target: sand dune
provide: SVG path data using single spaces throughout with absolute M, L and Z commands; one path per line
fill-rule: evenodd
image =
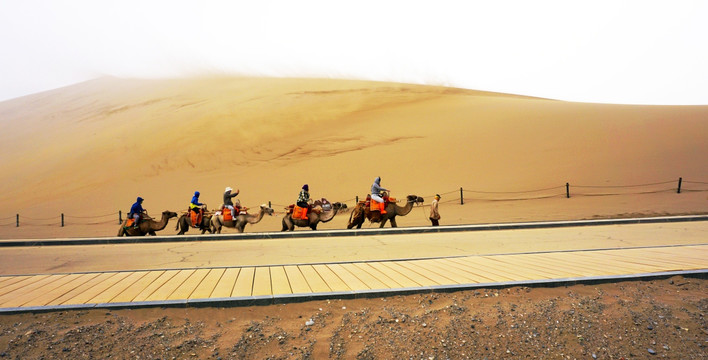
M 146 199 L 144 206 L 153 213 L 186 208 L 194 190 L 202 191 L 202 200 L 212 207 L 219 206 L 225 186 L 241 189 L 240 201 L 249 207 L 270 201 L 281 206 L 293 203 L 302 184 L 309 183 L 312 195 L 345 202 L 366 194 L 374 177 L 379 176 L 396 197 L 456 192 L 461 186 L 469 190 L 511 192 L 562 186 L 567 182 L 576 185 L 613 185 L 646 184 L 683 179 L 708 182 L 708 106 L 631 106 L 576 103 L 449 88 L 375 82 L 303 79 L 217 78 L 173 80 L 130 80 L 105 78 L 0 103 L 0 200 L 3 204 L 0 219 L 28 213 L 42 217 L 64 213 L 78 216 L 126 211 L 138 195 Z M 641 196 L 623 200 L 636 203 L 637 211 L 674 212 L 699 212 L 708 209 L 705 193 L 691 196 L 690 206 L 670 205 L 671 209 L 642 206 Z M 457 210 L 456 222 L 473 223 L 479 214 L 464 215 L 477 210 Z M 23 236 L 17 229 L 0 228 L 0 238 Z M 602 203 L 592 199 L 579 213 L 590 214 Z M 497 222 L 515 218 L 502 210 L 493 210 Z M 81 236 L 92 232 L 76 228 L 63 236 Z M 632 206 L 623 206 L 618 211 L 632 212 Z

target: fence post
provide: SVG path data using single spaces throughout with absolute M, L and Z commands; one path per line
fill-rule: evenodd
M 679 194 L 681 193 L 682 177 L 680 177 L 678 182 L 678 186 L 677 193 Z
M 569 198 L 570 198 L 569 187 L 569 183 L 566 183 L 566 197 Z
M 119 210 L 119 224 L 122 224 L 123 220 L 122 222 L 122 212 L 123 211 Z
M 272 208 L 271 201 L 268 202 L 268 207 L 271 208 Z
M 16 214 L 16 227 L 19 227 L 19 214 Z
M 64 227 L 64 215 L 62 212 L 61 217 L 61 227 Z
M 460 187 L 460 204 L 463 205 L 464 203 L 463 193 L 463 189 L 464 188 Z

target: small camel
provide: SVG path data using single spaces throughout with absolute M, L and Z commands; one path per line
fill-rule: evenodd
M 308 214 L 308 219 L 293 219 L 291 214 L 287 214 L 283 217 L 282 224 L 282 231 L 294 231 L 294 227 L 309 227 L 315 231 L 319 222 L 325 223 L 331 221 L 342 207 L 342 205 L 337 203 L 332 207 L 325 199 L 314 201 L 312 209 Z M 323 210 L 323 208 L 331 206 L 331 209 L 329 210 Z
M 187 213 L 180 216 L 176 225 L 175 230 L 179 230 L 178 235 L 182 235 L 186 233 L 192 225 L 191 216 L 189 210 Z M 207 231 L 212 232 L 210 228 L 210 220 L 212 215 L 207 213 L 206 208 L 202 218 L 200 229 L 201 227 L 201 234 L 203 234 Z
M 210 232 L 220 234 L 223 227 L 235 228 L 239 233 L 243 233 L 245 228 L 246 224 L 255 224 L 261 221 L 261 220 L 265 214 L 272 216 L 274 210 L 266 205 L 262 204 L 258 213 L 256 214 L 241 214 L 236 217 L 235 220 L 231 220 L 227 221 L 223 220 L 223 214 L 215 215 L 211 217 L 210 226 Z M 229 209 L 225 209 L 225 211 L 229 211 Z
M 126 227 L 128 219 L 125 220 L 121 225 L 117 237 L 126 236 L 143 236 L 147 234 L 155 236 L 157 231 L 163 230 L 166 226 L 170 218 L 177 217 L 177 213 L 166 210 L 161 213 L 163 214 L 159 222 L 151 218 L 145 219 L 140 222 L 137 228 L 130 227 Z
M 378 211 L 374 212 L 370 211 L 370 208 L 365 206 L 363 202 L 356 205 L 350 216 L 349 222 L 347 228 L 350 229 L 356 226 L 359 230 L 366 219 L 370 219 L 368 220 L 373 223 L 380 222 L 380 228 L 383 228 L 387 221 L 391 221 L 391 227 L 397 227 L 396 216 L 404 216 L 410 213 L 414 203 L 424 203 L 424 198 L 414 195 L 408 195 L 406 205 L 402 207 L 394 203 L 389 203 L 386 207 L 386 214 L 381 215 Z

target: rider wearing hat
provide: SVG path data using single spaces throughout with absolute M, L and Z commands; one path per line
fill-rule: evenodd
M 235 219 L 238 214 L 237 213 L 234 207 L 234 202 L 233 204 L 232 198 L 236 197 L 239 193 L 238 189 L 232 194 L 233 189 L 230 187 L 226 187 L 224 192 L 223 199 L 224 208 L 228 208 L 231 212 L 233 218 Z
M 305 208 L 307 208 L 309 204 L 308 204 L 310 199 L 309 188 L 308 184 L 304 184 L 298 196 L 297 202 L 297 206 Z

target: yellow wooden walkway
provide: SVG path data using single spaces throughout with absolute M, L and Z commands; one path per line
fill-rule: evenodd
M 702 244 L 599 250 L 583 250 L 493 255 L 462 256 L 404 260 L 233 267 L 178 269 L 0 276 L 0 312 L 8 312 L 76 308 L 175 305 L 241 305 L 261 302 L 265 303 L 322 297 L 348 297 L 379 295 L 407 292 L 497 286 L 602 280 L 708 272 L 708 245 Z

